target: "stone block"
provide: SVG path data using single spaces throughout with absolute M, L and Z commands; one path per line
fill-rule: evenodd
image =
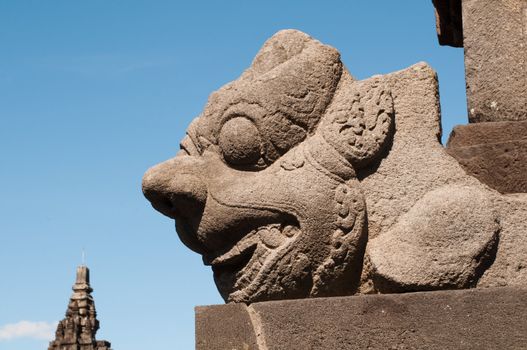
M 456 47 L 463 47 L 463 35 L 462 20 L 461 16 L 462 12 L 461 7 L 461 0 L 432 0 L 435 8 L 436 24 L 437 34 L 440 45 L 444 45 Z
M 450 136 L 447 145 L 447 152 L 458 160 L 467 173 L 477 178 L 482 182 L 502 193 L 527 193 L 527 122 L 523 122 L 494 122 L 473 124 L 455 127 Z
M 334 350 L 371 349 L 525 349 L 527 345 L 527 289 L 503 288 L 494 288 L 400 294 L 373 295 L 264 302 L 252 304 L 225 305 L 198 307 L 196 314 L 196 331 L 197 349 L 259 350 L 300 349 Z M 252 331 L 248 327 L 247 317 L 251 319 Z
M 462 8 L 463 28 L 468 108 L 469 122 L 502 121 L 510 121 L 527 120 L 527 0 L 502 0 L 498 1 L 480 0 L 462 0 Z
M 230 303 L 230 304 L 218 306 L 199 306 L 195 308 L 196 318 L 195 322 L 196 330 L 196 349 L 201 350 L 221 349 L 240 350 L 258 349 L 256 341 L 256 335 L 245 304 L 238 304 Z

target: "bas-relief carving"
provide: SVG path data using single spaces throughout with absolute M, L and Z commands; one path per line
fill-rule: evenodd
M 338 51 L 298 31 L 286 30 L 276 34 L 266 42 L 247 71 L 237 80 L 228 84 L 212 94 L 202 114 L 191 123 L 177 156 L 148 170 L 143 179 L 143 191 L 156 210 L 176 220 L 176 229 L 183 243 L 203 256 L 205 264 L 211 265 L 219 291 L 226 301 L 245 302 L 279 299 L 499 285 L 527 284 L 526 269 L 518 268 L 517 261 L 527 261 L 527 195 L 503 196 L 466 174 L 439 144 L 440 122 L 436 75 L 426 64 L 418 64 L 403 71 L 356 82 L 342 65 Z

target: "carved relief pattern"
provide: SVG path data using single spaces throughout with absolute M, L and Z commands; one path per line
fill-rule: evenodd
M 385 85 L 372 83 L 367 84 L 354 83 L 347 89 L 343 89 L 338 91 L 333 102 L 328 111 L 329 124 L 324 131 L 324 136 L 342 155 L 358 168 L 364 167 L 377 157 L 390 139 L 393 133 L 393 120 L 394 114 L 392 97 Z
M 438 144 L 439 125 L 436 75 L 423 63 L 396 74 L 400 79 L 379 76 L 356 82 L 342 66 L 338 52 L 298 31 L 287 30 L 278 33 L 266 42 L 251 66 L 240 78 L 212 94 L 202 114 L 190 126 L 179 155 L 150 169 L 143 178 L 143 192 L 157 210 L 176 220 L 177 231 L 184 244 L 204 257 L 205 263 L 212 266 L 217 287 L 225 301 L 249 303 L 266 300 L 355 294 L 365 291 L 403 291 L 432 288 L 475 286 L 484 270 L 491 264 L 498 242 L 496 224 L 500 219 L 497 209 L 486 216 L 484 208 L 506 204 L 509 199 L 500 198 L 469 178 Z M 514 215 L 507 214 L 516 232 L 525 231 Z M 368 229 L 375 229 L 375 236 L 368 238 Z M 382 277 L 384 285 L 373 286 Z M 397 104 L 397 135 L 396 130 L 395 100 Z M 467 186 L 453 187 L 455 181 Z M 454 192 L 472 194 L 459 197 Z M 421 148 L 411 145 L 417 139 Z

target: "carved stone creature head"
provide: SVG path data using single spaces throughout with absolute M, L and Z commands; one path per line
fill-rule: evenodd
M 248 302 L 277 299 L 350 294 L 358 287 L 366 239 L 366 216 L 364 199 L 355 173 L 378 157 L 389 140 L 393 127 L 393 105 L 390 93 L 379 81 L 356 82 L 343 67 L 338 52 L 298 31 L 286 30 L 276 34 L 265 43 L 248 70 L 237 80 L 226 85 L 212 94 L 202 114 L 191 123 L 177 156 L 148 170 L 143 179 L 143 192 L 155 209 L 176 220 L 176 229 L 183 243 L 203 256 L 205 264 L 212 266 L 216 284 L 225 301 Z

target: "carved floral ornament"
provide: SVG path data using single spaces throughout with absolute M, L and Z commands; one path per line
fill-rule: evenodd
M 203 255 L 204 263 L 212 267 L 216 284 L 225 301 L 242 302 L 364 293 L 473 287 L 479 284 L 508 283 L 525 283 L 525 272 L 505 275 L 496 254 L 502 232 L 512 236 L 526 225 L 527 201 L 523 196 L 513 204 L 464 173 L 453 159 L 445 153 L 438 141 L 440 129 L 436 77 L 428 66 L 421 64 L 391 75 L 356 81 L 343 66 L 338 52 L 298 31 L 286 30 L 276 34 L 265 43 L 248 70 L 237 80 L 226 85 L 212 94 L 202 114 L 191 123 L 177 156 L 148 170 L 143 179 L 143 192 L 154 208 L 175 220 L 179 238 L 191 249 Z M 519 216 L 501 220 L 507 205 L 517 205 Z

